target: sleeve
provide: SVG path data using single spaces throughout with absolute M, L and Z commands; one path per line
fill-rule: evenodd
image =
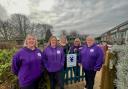
M 40 49 L 39 51 L 41 54 L 41 65 L 43 72 L 45 68 L 44 64 L 44 60 L 43 53 Z
M 79 50 L 78 61 L 76 62 L 81 63 L 81 50 Z
M 68 54 L 69 53 L 70 45 L 68 43 L 66 46 L 66 50 L 65 48 L 66 52 L 64 50 L 65 54 Z
M 70 53 L 74 53 L 74 49 L 72 45 L 69 49 L 69 53 L 72 54 Z
M 16 75 L 18 75 L 19 70 L 21 65 L 21 61 L 19 56 L 19 52 L 18 52 L 13 56 L 12 61 L 12 72 Z
M 47 59 L 48 61 L 46 54 L 45 49 L 42 53 L 42 62 L 45 68 L 47 68 Z
M 95 67 L 94 68 L 95 71 L 99 71 L 101 69 L 104 59 L 104 55 L 103 51 L 99 46 L 97 49 L 98 55 Z
M 66 55 L 64 53 L 63 48 L 62 50 L 61 61 L 61 65 L 63 65 L 64 67 L 65 57 Z
M 81 63 L 81 52 L 83 48 L 83 46 L 80 47 L 78 53 L 79 51 L 78 56 L 78 63 Z

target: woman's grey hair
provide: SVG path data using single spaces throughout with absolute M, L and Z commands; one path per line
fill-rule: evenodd
M 86 37 L 86 41 L 88 39 L 92 39 L 94 42 L 95 40 L 94 36 L 90 35 L 89 35 Z
M 35 47 L 38 47 L 38 43 L 37 38 L 36 36 L 32 34 L 28 34 L 25 39 L 24 42 L 23 47 L 27 47 L 27 41 L 29 37 L 33 37 L 35 40 Z

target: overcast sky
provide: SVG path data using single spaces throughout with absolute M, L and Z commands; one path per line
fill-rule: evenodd
M 9 16 L 14 13 L 19 13 L 24 14 L 30 17 L 31 20 L 36 22 L 47 23 L 53 25 L 55 33 L 59 33 L 61 30 L 72 31 L 70 30 L 75 30 L 81 33 L 81 34 L 85 33 L 86 34 L 100 34 L 104 32 L 109 30 L 119 24 L 127 20 L 128 20 L 128 0 L 0 0 L 0 18 L 5 19 Z

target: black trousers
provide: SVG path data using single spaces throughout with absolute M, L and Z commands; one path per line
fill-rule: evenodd
M 39 83 L 41 79 L 41 77 L 39 78 L 34 81 L 33 82 L 33 83 L 29 85 L 24 87 L 20 87 L 20 89 L 39 89 Z
M 62 72 L 63 71 L 57 71 L 59 72 L 49 72 L 50 82 L 50 86 L 51 88 L 49 89 L 55 89 L 57 84 L 58 84 L 59 89 L 64 89 L 63 81 L 64 83 L 63 78 L 62 74 L 61 76 Z
M 90 70 L 88 70 L 84 69 L 85 74 L 86 86 L 87 89 L 93 89 L 94 84 L 95 80 L 96 71 Z

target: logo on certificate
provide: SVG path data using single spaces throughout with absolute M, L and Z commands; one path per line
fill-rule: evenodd
M 76 60 L 77 62 L 76 58 L 76 54 L 67 54 L 67 67 L 71 67 L 76 66 Z

